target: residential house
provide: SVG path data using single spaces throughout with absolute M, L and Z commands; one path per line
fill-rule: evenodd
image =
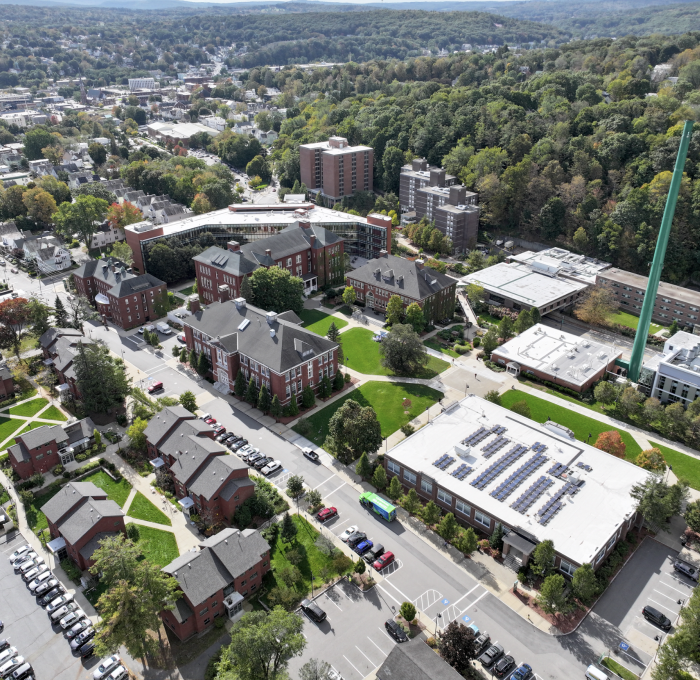
M 40 337 L 39 341 L 44 357 L 43 365 L 50 366 L 57 378 L 56 388 L 62 401 L 68 399 L 81 399 L 81 395 L 77 386 L 74 362 L 75 357 L 79 352 L 78 344 L 91 344 L 92 340 L 84 336 L 81 331 L 70 328 L 51 328 Z
M 176 600 L 174 609 L 163 611 L 161 616 L 165 624 L 182 640 L 204 631 L 217 617 L 226 616 L 235 621 L 243 615 L 242 602 L 245 597 L 259 589 L 263 576 L 270 570 L 270 546 L 256 529 L 240 530 L 227 528 L 199 544 L 199 551 L 188 551 L 166 566 L 161 570 L 178 580 L 182 595 Z
M 420 636 L 403 644 L 393 645 L 391 651 L 376 672 L 376 680 L 462 680 L 463 676 L 456 671 L 428 646 Z
M 92 237 L 90 248 L 92 249 L 101 248 L 112 244 L 118 241 L 122 241 L 125 239 L 124 230 L 120 228 L 115 228 L 105 222 Z
M 50 274 L 66 270 L 71 267 L 71 254 L 55 236 L 33 237 L 30 232 L 24 232 L 25 239 L 23 245 L 23 249 L 25 260 L 29 261 L 33 261 L 38 269 L 45 274 Z
M 0 367 L 0 401 L 8 399 L 14 396 L 14 381 L 11 373 L 5 364 Z

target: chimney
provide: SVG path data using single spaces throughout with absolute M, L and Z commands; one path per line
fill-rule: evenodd
M 276 322 L 277 318 L 277 313 L 273 311 L 269 311 L 266 315 L 267 323 L 271 326 Z
M 445 187 L 445 176 L 446 174 L 444 170 L 439 168 L 431 168 L 430 173 L 429 186 L 440 187 Z
M 271 249 L 267 248 L 269 249 L 265 249 L 265 254 L 270 258 L 272 258 L 271 251 Z
M 310 244 L 311 248 L 313 248 L 316 240 L 316 236 L 312 234 L 309 235 Z
M 240 243 L 236 241 L 229 241 L 227 244 L 227 249 L 232 252 L 235 252 L 240 251 Z
M 238 310 L 241 310 L 246 308 L 246 299 L 242 297 L 239 297 L 234 299 L 234 301 L 235 305 Z
M 383 258 L 388 258 L 388 251 L 384 249 L 383 249 L 379 251 L 379 253 L 378 257 Z
M 415 264 L 417 268 L 417 269 L 422 270 L 424 266 L 424 260 L 420 259 L 416 259 L 418 260 L 415 260 Z
M 200 302 L 199 298 L 197 294 L 192 294 L 194 295 L 189 296 L 188 300 L 190 305 L 189 311 L 194 314 L 200 310 Z
M 310 221 L 306 220 L 302 221 L 303 220 L 298 220 L 297 223 L 300 228 L 305 229 L 309 229 L 311 225 Z
M 428 169 L 428 164 L 426 160 L 421 158 L 417 158 L 412 160 L 412 171 L 424 171 Z

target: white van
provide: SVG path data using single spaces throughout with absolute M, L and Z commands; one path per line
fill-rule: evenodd
M 608 680 L 608 676 L 596 667 L 594 665 L 590 665 L 587 669 L 585 673 L 585 677 L 589 680 Z
M 161 333 L 165 335 L 168 335 L 172 333 L 172 330 L 168 324 L 163 322 L 160 322 L 156 324 L 156 326 L 157 330 Z

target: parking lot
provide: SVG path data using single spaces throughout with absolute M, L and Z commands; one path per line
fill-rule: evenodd
M 675 626 L 680 611 L 692 593 L 694 582 L 673 570 L 673 564 L 677 556 L 676 551 L 654 540 L 647 538 L 610 586 L 596 606 L 589 624 L 608 628 L 609 650 L 616 650 L 616 659 L 638 675 L 649 663 L 667 634 L 673 634 L 674 627 L 667 633 L 644 618 L 642 614 L 643 607 L 649 605 L 664 614 Z
M 2 607 L 0 614 L 4 627 L 1 637 L 5 638 L 11 645 L 17 648 L 20 655 L 33 666 L 35 680 L 71 680 L 92 678 L 93 669 L 99 664 L 99 659 L 93 656 L 83 662 L 79 657 L 72 654 L 69 644 L 59 626 L 53 627 L 45 611 L 37 602 L 35 597 L 30 593 L 20 575 L 15 573 L 8 557 L 18 548 L 26 544 L 24 537 L 18 532 L 12 540 L 0 544 L 0 588 Z M 0 537 L 4 541 L 6 536 Z

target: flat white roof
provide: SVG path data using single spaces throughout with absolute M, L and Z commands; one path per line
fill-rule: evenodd
M 514 362 L 525 368 L 530 368 L 577 385 L 582 385 L 603 368 L 609 365 L 613 360 L 622 356 L 622 350 L 611 345 L 596 342 L 543 325 L 538 323 L 494 350 L 494 354 L 509 362 Z
M 538 423 L 474 395 L 469 395 L 390 450 L 386 457 L 432 480 L 438 487 L 476 507 L 508 528 L 517 529 L 539 541 L 551 539 L 557 552 L 576 564 L 591 563 L 621 527 L 635 512 L 635 502 L 630 496 L 631 487 L 643 481 L 649 473 L 631 463 L 608 454 L 582 442 L 568 438 L 564 432 L 557 433 Z M 525 478 L 503 501 L 490 494 L 508 478 L 537 455 L 531 448 L 537 443 L 546 447 L 542 452 L 547 460 Z M 513 449 L 516 444 L 528 448 L 523 454 L 480 490 L 471 484 L 479 475 Z M 538 520 L 538 511 L 571 480 L 572 473 L 582 483 L 575 494 L 564 494 L 559 500 L 563 505 L 544 526 Z M 542 476 L 553 484 L 523 513 L 511 507 Z M 506 428 L 502 435 L 490 434 L 474 446 L 463 446 L 462 442 L 481 428 L 489 430 L 497 426 Z M 499 450 L 487 458 L 482 450 L 500 436 L 509 440 Z M 461 480 L 452 475 L 463 463 L 474 469 Z M 445 454 L 455 458 L 444 470 L 433 464 Z M 563 465 L 564 478 L 548 474 L 555 464 Z M 591 469 L 586 471 L 576 465 L 580 462 Z
M 592 258 L 572 253 L 562 248 L 555 247 L 538 252 L 528 251 L 510 257 L 509 259 L 529 266 L 534 269 L 543 268 L 552 268 L 558 270 L 562 276 L 582 281 L 591 285 L 595 284 L 597 274 L 611 267 L 611 264 Z
M 495 265 L 463 277 L 460 281 L 463 285 L 476 284 L 482 287 L 487 291 L 504 297 L 528 307 L 543 307 L 570 295 L 576 294 L 588 287 L 586 283 L 575 281 L 554 276 L 549 276 L 531 271 L 530 267 L 517 263 L 499 263 Z

